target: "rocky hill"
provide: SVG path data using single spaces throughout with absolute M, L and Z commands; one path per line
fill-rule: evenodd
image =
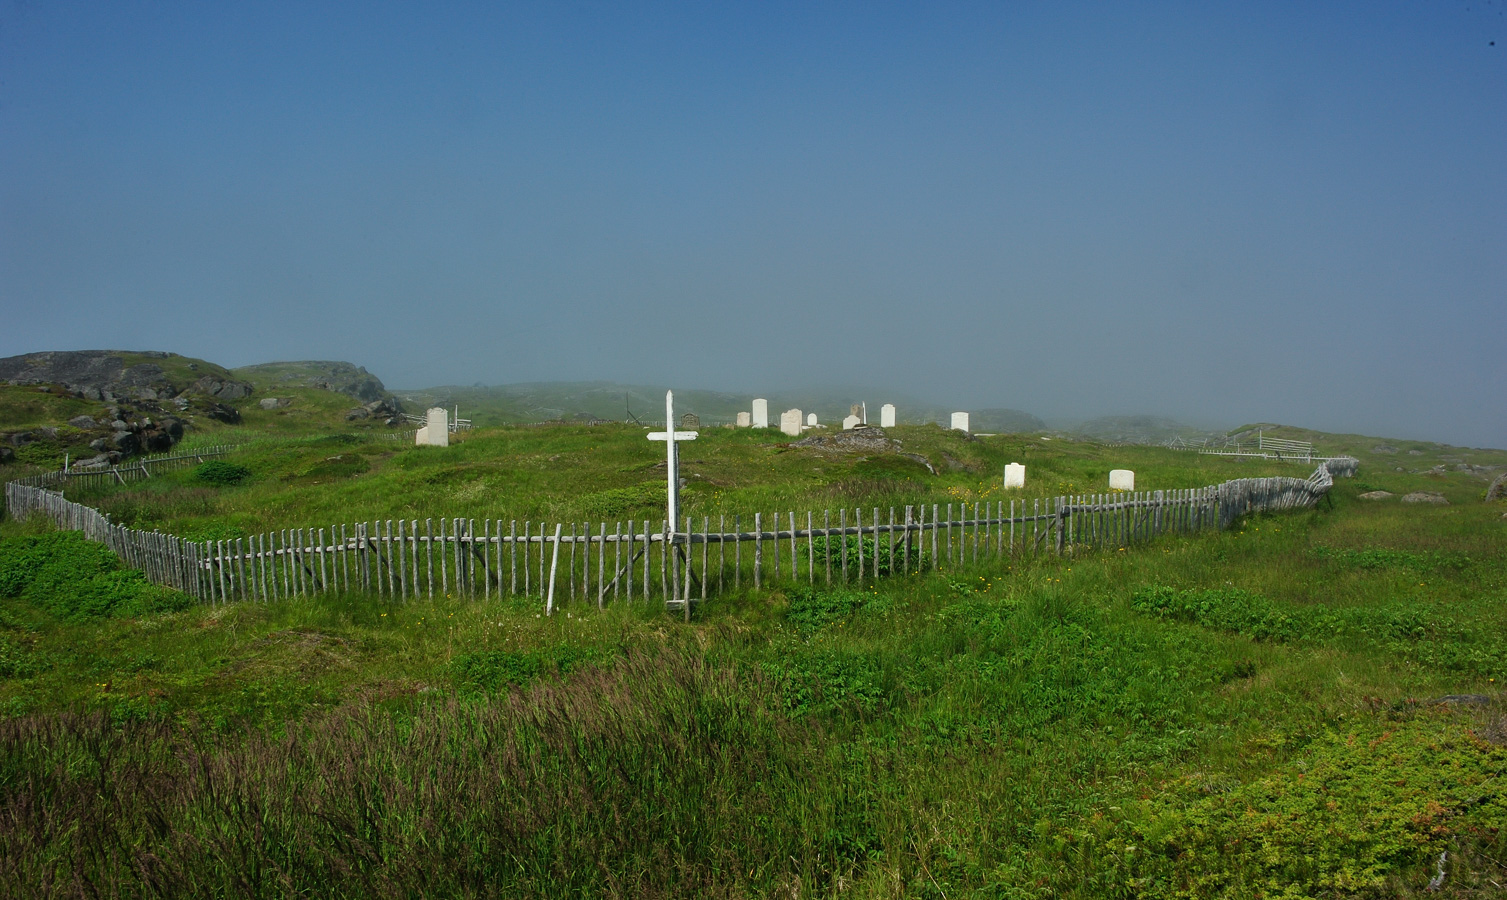
M 381 381 L 362 367 L 343 361 L 290 361 L 259 364 L 237 368 L 232 373 L 237 377 L 253 383 L 268 392 L 275 393 L 279 387 L 300 387 L 322 389 L 344 394 L 365 403 L 391 397 Z
M 235 379 L 228 370 L 213 363 L 162 351 L 91 350 L 87 351 L 45 351 L 0 359 L 0 380 L 13 385 L 55 385 L 83 399 L 111 403 L 122 401 L 160 401 L 187 395 L 234 401 L 250 396 L 253 388 L 249 382 Z
M 249 398 L 255 388 L 248 382 L 234 378 L 228 370 L 210 362 L 161 351 L 45 351 L 0 359 L 0 428 L 10 429 L 0 433 L 0 462 L 19 461 L 49 468 L 67 456 L 84 465 L 111 463 L 140 452 L 160 452 L 171 448 L 200 417 L 227 424 L 239 423 L 242 417 L 233 403 Z
M 346 421 L 372 420 L 391 425 L 400 424 L 403 405 L 385 387 L 381 380 L 364 368 L 346 361 L 316 361 L 289 361 L 258 364 L 235 369 L 232 374 L 251 383 L 264 398 L 260 404 L 263 409 L 275 410 L 292 398 L 287 395 L 309 390 L 327 391 L 343 395 L 360 403 L 346 413 Z

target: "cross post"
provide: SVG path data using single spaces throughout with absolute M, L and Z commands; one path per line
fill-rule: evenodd
M 679 526 L 679 478 L 677 442 L 695 440 L 698 436 L 696 431 L 676 431 L 674 427 L 673 391 L 666 391 L 666 432 L 652 432 L 646 437 L 650 440 L 666 441 L 667 447 L 667 476 L 668 482 L 667 505 L 667 519 L 673 532 Z

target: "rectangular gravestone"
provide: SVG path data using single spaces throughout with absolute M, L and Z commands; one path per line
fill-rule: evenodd
M 1004 489 L 1024 488 L 1025 484 L 1025 475 L 1026 467 L 1022 464 L 1012 462 L 1006 465 L 1004 471 Z
M 763 398 L 753 399 L 752 408 L 752 427 L 759 428 L 765 428 L 769 427 L 768 405 L 768 400 Z
M 449 429 L 448 424 L 448 411 L 443 408 L 435 407 L 426 411 L 426 425 L 416 434 L 416 444 L 431 446 L 448 446 Z
M 736 423 L 736 427 L 743 428 L 751 427 L 751 416 L 749 412 L 745 411 L 741 411 L 737 413 Z
M 1135 489 L 1134 484 L 1134 473 L 1132 470 L 1116 469 L 1109 472 L 1109 486 L 1111 490 L 1124 491 L 1132 491 Z
M 863 401 L 851 405 L 850 410 L 850 414 L 858 419 L 859 424 L 867 424 L 866 413 L 866 405 Z
M 881 427 L 884 428 L 894 427 L 896 423 L 896 407 L 892 404 L 884 404 L 881 408 Z
M 951 415 L 951 429 L 967 432 L 970 430 L 969 425 L 969 412 L 953 412 Z
M 851 414 L 844 418 L 842 425 L 844 430 L 851 430 L 860 424 L 860 418 L 855 414 Z
M 785 434 L 791 436 L 797 436 L 801 433 L 802 421 L 802 412 L 798 409 L 791 409 L 782 413 L 780 419 L 780 430 Z
M 698 415 L 690 413 L 682 414 L 680 425 L 681 430 L 692 430 L 699 429 L 701 425 Z

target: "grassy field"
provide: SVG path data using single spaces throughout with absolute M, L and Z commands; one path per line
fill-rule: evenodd
M 646 604 L 572 605 L 545 619 L 536 600 L 387 602 L 356 595 L 210 609 L 176 602 L 108 566 L 87 545 L 28 523 L 0 522 L 0 893 L 10 896 L 1386 897 L 1422 895 L 1446 852 L 1443 896 L 1507 896 L 1507 720 L 1500 685 L 1507 676 L 1507 509 L 1482 503 L 1485 481 L 1457 465 L 1501 465 L 1503 453 L 1343 438 L 1364 462 L 1323 509 L 1249 519 L 1236 528 L 1114 552 L 1013 560 L 847 588 L 736 589 L 701 607 L 689 626 Z M 230 459 L 253 473 L 240 486 L 202 484 L 188 471 L 76 498 L 107 510 L 119 521 L 201 538 L 383 517 L 460 516 L 611 521 L 660 511 L 663 449 L 634 427 L 481 429 L 446 451 L 330 434 L 263 438 Z M 1109 468 L 1135 468 L 1140 489 L 1191 487 L 1256 474 L 1307 475 L 1308 467 L 1018 436 L 974 440 L 932 427 L 894 428 L 900 453 L 833 455 L 797 449 L 777 434 L 707 429 L 682 455 L 691 515 L 996 499 L 1001 465 L 1026 462 L 1030 497 L 1103 489 Z M 1358 500 L 1374 489 L 1443 492 L 1449 507 Z

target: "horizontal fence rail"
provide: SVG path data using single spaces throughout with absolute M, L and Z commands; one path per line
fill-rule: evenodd
M 469 519 L 400 519 L 282 530 L 244 538 L 198 543 L 112 524 L 106 515 L 44 487 L 12 482 L 5 486 L 6 509 L 19 520 L 36 512 L 107 546 L 150 579 L 214 604 L 300 598 L 327 591 L 364 591 L 396 600 L 439 596 L 543 598 L 547 612 L 566 601 L 658 600 L 689 615 L 691 602 L 733 588 L 784 583 L 857 584 L 894 574 L 951 569 L 1005 556 L 1073 553 L 1081 549 L 1128 547 L 1160 536 L 1226 528 L 1249 513 L 1314 507 L 1333 485 L 1330 463 L 1306 478 L 1247 478 L 1196 489 L 1079 495 L 1043 499 L 860 508 L 737 516 L 687 517 L 683 523 L 643 520 L 553 523 Z
M 13 483 L 34 487 L 94 487 L 110 484 L 123 484 L 152 478 L 154 471 L 173 471 L 201 463 L 205 460 L 225 456 L 238 448 L 232 444 L 191 451 L 181 451 L 165 455 L 139 457 L 126 464 L 107 467 L 75 467 L 16 479 Z

